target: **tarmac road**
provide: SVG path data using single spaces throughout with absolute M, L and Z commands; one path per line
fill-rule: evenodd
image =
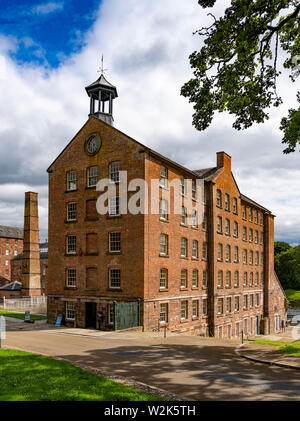
M 237 356 L 234 351 L 238 343 L 236 341 L 207 339 L 186 335 L 171 335 L 165 339 L 161 336 L 149 335 L 137 332 L 110 333 L 104 332 L 89 332 L 82 329 L 68 329 L 57 330 L 50 328 L 45 330 L 46 326 L 27 328 L 30 330 L 18 330 L 18 324 L 8 323 L 9 330 L 3 342 L 4 346 L 61 358 L 91 367 L 100 369 L 114 375 L 119 375 L 145 383 L 191 399 L 203 401 L 234 400 L 232 401 L 249 400 L 261 401 L 266 400 L 300 400 L 300 374 L 299 370 L 278 367 L 271 367 L 245 360 Z

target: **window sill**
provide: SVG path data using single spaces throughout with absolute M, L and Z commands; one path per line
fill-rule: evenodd
M 159 221 L 162 222 L 169 223 L 169 220 L 161 217 L 160 216 Z
M 221 231 L 217 231 L 217 234 L 222 235 L 223 235 L 223 232 Z
M 122 252 L 120 251 L 109 251 L 105 254 L 110 255 L 122 255 Z
M 123 216 L 120 214 L 116 215 L 112 215 L 108 214 L 106 217 L 106 219 L 115 219 L 120 218 Z
M 159 257 L 168 258 L 169 258 L 169 255 L 165 254 L 161 254 L 160 252 Z
M 206 284 L 205 287 L 203 284 L 202 289 L 204 290 L 208 289 L 207 288 Z
M 191 226 L 191 228 L 195 230 L 199 230 L 198 226 Z
M 191 289 L 194 290 L 199 290 L 199 289 L 198 285 L 196 288 L 196 286 L 192 286 Z
M 195 320 L 199 320 L 199 316 L 192 316 L 192 320 L 195 321 Z
M 192 257 L 191 260 L 195 261 L 199 261 L 199 258 L 197 257 Z M 203 258 L 202 260 L 204 260 Z
M 188 228 L 188 225 L 186 224 L 180 223 L 180 225 L 181 227 Z
M 188 319 L 182 319 L 181 318 L 180 323 L 188 323 L 189 322 Z
M 73 223 L 77 223 L 78 222 L 77 218 L 76 220 L 65 220 L 64 223 L 69 224 Z
M 76 253 L 66 253 L 65 256 L 66 257 L 78 256 L 78 254 Z
M 186 287 L 180 287 L 180 291 L 186 291 L 189 289 Z
M 186 256 L 180 256 L 181 259 L 188 260 L 188 257 Z
M 170 289 L 161 287 L 160 289 L 159 287 L 159 292 L 168 292 L 169 290 Z
M 164 190 L 169 191 L 169 187 L 163 186 L 164 185 L 159 185 L 160 188 Z

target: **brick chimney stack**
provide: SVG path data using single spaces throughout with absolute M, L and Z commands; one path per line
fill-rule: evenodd
M 37 296 L 41 295 L 40 263 L 39 234 L 38 205 L 38 194 L 33 192 L 25 192 L 25 199 L 24 222 L 24 239 L 23 246 L 22 269 L 22 296 L 33 295 Z
M 223 151 L 219 152 L 217 152 L 217 168 L 222 168 L 222 167 L 229 171 L 231 171 L 231 156 L 226 153 Z

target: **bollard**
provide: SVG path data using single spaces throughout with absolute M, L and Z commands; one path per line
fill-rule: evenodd
M 160 320 L 158 320 L 158 332 L 160 332 Z
M 241 336 L 242 344 L 244 343 L 244 331 L 242 330 L 241 332 Z
M 164 338 L 166 338 L 166 324 L 164 324 Z

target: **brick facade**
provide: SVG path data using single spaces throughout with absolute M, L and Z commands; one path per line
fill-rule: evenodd
M 89 324 L 87 313 L 91 311 L 103 312 L 103 319 L 94 323 L 98 328 L 111 329 L 111 307 L 114 301 L 123 302 L 141 299 L 141 322 L 145 330 L 156 330 L 160 318 L 165 319 L 169 330 L 191 330 L 198 334 L 231 337 L 239 334 L 242 329 L 249 333 L 275 331 L 275 318 L 286 321 L 286 299 L 275 273 L 273 256 L 274 234 L 273 216 L 270 211 L 241 194 L 231 171 L 231 157 L 223 152 L 217 153 L 217 167 L 196 171 L 191 171 L 158 154 L 99 119 L 92 116 L 49 168 L 49 251 L 48 274 L 48 320 L 53 323 L 60 312 L 64 315 L 67 324 L 83 327 Z M 122 171 L 127 171 L 128 182 L 138 178 L 146 181 L 151 187 L 151 180 L 159 179 L 162 167 L 167 170 L 168 183 L 181 178 L 199 180 L 204 183 L 205 199 L 202 204 L 206 220 L 200 220 L 197 227 L 183 224 L 180 215 L 173 213 L 174 195 L 171 191 L 169 202 L 170 213 L 167 218 L 160 218 L 160 214 L 125 214 L 118 216 L 100 215 L 95 211 L 96 201 L 99 195 L 95 187 L 88 187 L 88 168 L 98 167 L 98 179 L 108 178 L 111 162 L 118 162 Z M 86 140 L 95 133 L 100 136 L 102 143 L 100 151 L 93 156 L 85 152 Z M 120 233 L 121 251 L 109 250 L 110 233 Z M 164 255 L 160 253 L 161 234 L 165 234 L 168 241 L 168 251 Z M 181 256 L 181 241 L 183 237 L 187 243 L 187 256 Z M 115 287 L 112 277 L 120 275 L 120 287 Z M 192 244 L 198 244 L 198 254 L 192 257 Z M 223 248 L 222 260 L 218 259 L 220 243 Z M 164 190 L 169 190 L 159 187 L 159 199 L 163 198 Z M 223 285 L 218 281 L 220 270 L 223 274 Z M 238 262 L 233 258 L 238 246 Z M 128 201 L 132 198 L 135 192 L 128 192 Z M 150 186 L 148 192 L 149 200 L 153 193 Z M 239 276 L 236 284 L 234 274 L 238 271 Z M 76 181 L 70 182 L 73 176 L 76 171 Z M 237 235 L 233 230 L 237 223 Z M 244 262 L 244 250 L 248 254 Z M 230 256 L 227 260 L 228 251 L 230 245 Z M 242 238 L 246 228 L 246 239 Z M 223 298 L 223 309 L 219 306 Z M 244 207 L 246 212 L 246 219 L 243 215 Z M 221 219 L 222 229 L 218 229 Z
M 13 227 L 0 226 L 0 287 L 6 284 L 11 281 L 11 260 L 23 251 L 23 229 L 19 228 Z

